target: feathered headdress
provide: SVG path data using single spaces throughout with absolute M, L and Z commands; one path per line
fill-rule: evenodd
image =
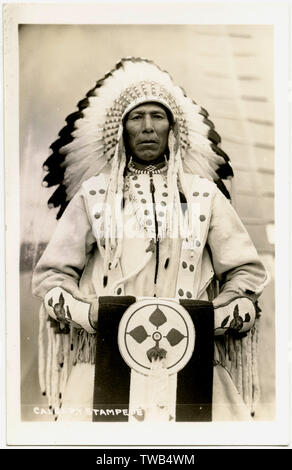
M 131 109 L 142 103 L 153 101 L 163 104 L 171 112 L 174 123 L 175 146 L 179 147 L 183 170 L 188 173 L 197 174 L 214 181 L 225 195 L 230 198 L 229 193 L 223 181 L 231 178 L 233 174 L 228 157 L 219 146 L 221 139 L 208 117 L 208 112 L 185 95 L 184 90 L 174 84 L 169 74 L 150 61 L 143 58 L 122 58 L 112 70 L 96 83 L 95 87 L 88 92 L 85 98 L 78 103 L 78 111 L 72 113 L 66 119 L 67 124 L 59 133 L 59 138 L 50 146 L 52 153 L 45 162 L 43 166 L 47 173 L 43 180 L 45 186 L 59 185 L 48 201 L 49 207 L 60 207 L 56 218 L 60 218 L 69 202 L 85 180 L 112 166 L 114 156 L 118 154 L 117 147 L 122 137 L 123 118 Z

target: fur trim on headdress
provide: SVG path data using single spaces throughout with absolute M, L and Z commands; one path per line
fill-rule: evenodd
M 118 142 L 118 130 L 126 113 L 139 104 L 151 101 L 160 103 L 167 107 L 172 114 L 177 130 L 177 135 L 184 171 L 202 176 L 215 181 L 224 194 L 229 198 L 229 193 L 222 180 L 230 178 L 233 174 L 228 157 L 219 146 L 221 140 L 208 116 L 207 111 L 188 98 L 183 90 L 174 84 L 169 74 L 161 69 L 152 62 L 146 59 L 129 57 L 122 59 L 117 63 L 114 69 L 106 74 L 103 79 L 99 80 L 94 88 L 87 93 L 86 98 L 78 102 L 78 110 L 66 118 L 67 125 L 59 132 L 59 138 L 51 145 L 52 153 L 42 166 L 48 172 L 43 181 L 44 186 L 59 186 L 47 202 L 51 208 L 61 206 L 56 218 L 60 218 L 66 206 L 84 181 L 94 175 L 98 174 L 106 168 L 110 169 Z

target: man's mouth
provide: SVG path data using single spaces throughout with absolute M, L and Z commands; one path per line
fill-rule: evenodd
M 140 142 L 139 141 L 139 145 L 149 145 L 158 144 L 158 142 L 154 140 L 145 140 Z

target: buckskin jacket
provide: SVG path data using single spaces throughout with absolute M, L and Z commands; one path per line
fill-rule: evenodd
M 194 175 L 186 174 L 193 212 L 195 236 L 193 245 L 189 246 L 188 241 L 181 233 L 170 239 L 163 238 L 163 231 L 167 222 L 166 207 L 167 186 L 164 176 L 160 174 L 153 175 L 159 232 L 159 256 L 157 256 L 153 243 L 154 236 L 150 229 L 153 222 L 146 208 L 152 204 L 150 192 L 148 175 L 127 174 L 125 181 L 123 221 L 123 239 L 121 261 L 108 271 L 105 283 L 103 255 L 103 239 L 106 229 L 103 224 L 104 196 L 108 182 L 108 175 L 103 173 L 87 180 L 69 204 L 33 274 L 33 293 L 43 301 L 40 329 L 44 329 L 48 314 L 52 316 L 52 299 L 56 302 L 60 297 L 60 290 L 70 306 L 70 317 L 77 328 L 72 328 L 71 335 L 56 335 L 54 340 L 50 328 L 49 348 L 62 347 L 63 362 L 67 362 L 60 372 L 57 385 L 43 365 L 45 352 L 41 349 L 40 357 L 40 376 L 51 402 L 62 393 L 62 403 L 87 408 L 92 402 L 94 370 L 93 348 L 94 330 L 90 315 L 98 310 L 98 297 L 106 295 L 131 295 L 136 297 L 189 298 L 213 301 L 214 307 L 224 305 L 236 297 L 244 297 L 256 301 L 268 280 L 267 273 L 247 232 L 231 204 L 211 181 Z M 256 366 L 256 328 L 253 323 L 248 334 L 239 339 L 216 336 L 213 389 L 213 420 L 232 420 L 249 419 L 258 398 L 258 380 Z M 133 378 L 143 387 L 145 378 L 137 374 Z M 66 354 L 70 340 L 74 347 L 74 351 Z M 89 415 L 78 416 L 74 419 L 90 419 Z M 49 360 L 53 370 L 55 358 Z

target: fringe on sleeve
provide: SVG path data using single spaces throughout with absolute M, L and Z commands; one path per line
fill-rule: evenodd
M 237 337 L 230 335 L 224 335 L 215 339 L 217 348 L 219 352 L 220 363 L 229 373 L 235 385 L 243 400 L 250 410 L 251 416 L 255 415 L 256 405 L 260 398 L 260 391 L 258 367 L 258 343 L 259 321 L 258 318 L 251 330 L 241 337 Z
M 96 347 L 95 345 L 96 335 L 90 334 L 82 329 L 78 330 L 70 325 L 66 324 L 62 324 L 48 316 L 43 303 L 40 308 L 39 315 L 38 360 L 38 368 L 39 382 L 42 395 L 47 397 L 49 409 L 55 414 L 57 409 L 62 408 L 62 401 L 68 378 L 72 367 L 77 363 L 89 363 L 94 364 Z

